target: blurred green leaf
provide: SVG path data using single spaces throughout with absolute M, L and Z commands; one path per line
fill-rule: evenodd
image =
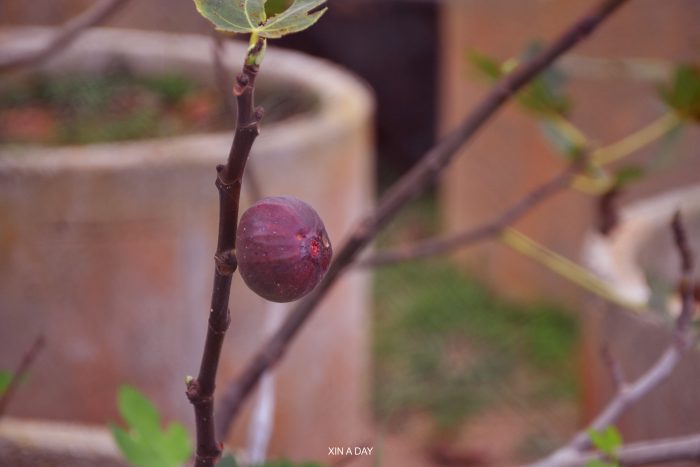
M 223 457 L 219 461 L 216 466 L 217 467 L 238 467 L 238 464 L 235 459 L 233 455 L 229 454 L 228 454 Z
M 10 384 L 13 376 L 11 372 L 7 371 L 0 371 L 0 395 L 2 395 L 6 391 Z
M 662 87 L 660 90 L 661 96 L 668 106 L 677 111 L 681 117 L 696 121 L 700 121 L 700 69 L 696 66 L 686 64 L 678 66 L 675 71 L 670 86 Z
M 147 446 L 135 440 L 124 430 L 116 425 L 112 424 L 110 428 L 117 444 L 117 445 L 124 456 L 131 464 L 141 467 L 154 467 L 153 456 Z
M 580 156 L 583 150 L 583 143 L 577 136 L 573 134 L 560 124 L 557 120 L 549 119 L 543 119 L 539 121 L 541 130 L 545 137 L 558 153 L 562 154 L 570 158 L 574 158 Z
M 642 167 L 634 165 L 628 165 L 620 168 L 616 170 L 614 177 L 615 177 L 614 185 L 619 188 L 630 184 L 639 181 L 647 175 L 647 171 Z
M 160 417 L 156 408 L 139 392 L 135 388 L 128 386 L 123 386 L 119 389 L 118 398 L 118 406 L 120 414 L 131 428 L 145 437 L 153 437 L 160 433 Z
M 198 11 L 204 17 L 213 23 L 218 30 L 240 33 L 251 33 L 267 38 L 278 38 L 288 34 L 301 31 L 313 25 L 327 9 L 323 6 L 327 0 L 296 0 L 286 9 L 268 18 L 265 11 L 265 0 L 194 0 Z M 277 3 L 271 6 L 271 10 L 278 10 L 281 6 Z
M 187 460 L 192 452 L 192 443 L 190 442 L 189 435 L 183 425 L 178 423 L 171 423 L 163 434 L 160 444 L 163 453 L 168 461 L 173 463 L 170 465 L 178 465 Z
M 556 115 L 565 115 L 570 111 L 571 103 L 568 97 L 564 95 L 562 89 L 565 82 L 565 75 L 556 68 L 549 68 L 544 71 L 527 86 L 518 93 L 517 99 L 519 104 L 527 110 L 539 116 Z M 505 68 L 499 61 L 492 57 L 472 50 L 469 54 L 468 58 L 473 67 L 491 81 L 496 81 L 505 75 Z M 527 60 L 537 54 L 542 47 L 537 44 L 531 44 L 522 55 L 521 61 Z
M 166 430 L 162 430 L 160 416 L 154 405 L 135 388 L 128 386 L 124 386 L 119 389 L 118 400 L 118 405 L 120 413 L 128 425 L 126 430 L 112 424 L 111 429 L 116 442 L 124 456 L 133 465 L 139 467 L 181 467 L 189 458 L 192 452 L 192 443 L 186 430 L 181 424 L 175 423 L 170 424 Z
M 503 75 L 500 62 L 492 57 L 481 53 L 475 50 L 469 52 L 468 58 L 473 67 L 483 74 L 486 77 L 493 81 L 500 79 Z
M 618 430 L 614 426 L 610 426 L 605 429 L 600 431 L 590 430 L 588 432 L 591 441 L 594 447 L 602 453 L 615 459 L 617 450 L 622 444 L 622 438 Z
M 585 464 L 585 467 L 615 467 L 618 465 L 616 464 L 607 462 L 599 460 L 594 460 Z

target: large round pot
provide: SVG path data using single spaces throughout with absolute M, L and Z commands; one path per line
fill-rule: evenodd
M 672 322 L 680 307 L 677 295 L 673 292 L 680 278 L 680 263 L 669 225 L 675 210 L 681 210 L 690 243 L 695 252 L 700 252 L 700 185 L 690 187 L 661 194 L 633 204 L 621 211 L 621 222 L 609 238 L 592 233 L 587 237 L 584 257 L 589 266 L 605 279 L 615 293 L 629 302 L 643 305 L 651 301 L 653 313 L 639 315 L 609 304 L 600 303 L 583 316 L 583 380 L 584 418 L 588 420 L 606 404 L 615 391 L 609 369 L 601 357 L 601 350 L 605 345 L 620 364 L 627 378 L 636 378 L 649 368 L 659 357 L 672 340 Z M 700 382 L 700 354 L 693 349 L 676 368 L 668 380 L 657 387 L 623 416 L 619 426 L 626 442 L 690 434 L 700 430 L 700 421 L 696 415 L 700 397 L 695 389 Z M 654 289 L 672 293 L 670 295 L 654 293 Z
M 214 166 L 227 156 L 232 133 L 186 135 L 168 139 L 74 147 L 0 147 L 0 367 L 13 367 L 37 333 L 45 333 L 48 344 L 10 408 L 14 416 L 101 423 L 118 419 L 115 406 L 116 388 L 131 383 L 153 398 L 166 417 L 193 426 L 192 410 L 184 395 L 184 377 L 197 373 L 206 331 L 218 213 Z M 371 96 L 359 81 L 333 65 L 300 54 L 271 48 L 266 55 L 259 79 L 298 86 L 317 100 L 317 110 L 279 123 L 264 124 L 250 159 L 265 195 L 292 194 L 317 208 L 335 245 L 372 202 Z M 277 369 L 279 388 L 271 453 L 292 458 L 324 458 L 330 445 L 351 445 L 366 436 L 368 366 L 367 323 L 369 276 L 354 272 L 343 278 L 328 296 Z M 213 84 L 210 37 L 96 28 L 83 34 L 77 42 L 48 62 L 45 72 L 92 70 L 116 55 L 137 73 L 176 71 Z M 265 332 L 266 304 L 235 278 L 231 299 L 232 321 L 223 352 L 218 382 L 220 389 L 232 378 L 260 344 Z M 36 48 L 51 35 L 49 28 L 4 29 L 0 34 L 3 53 Z M 242 44 L 228 43 L 223 57 L 231 69 L 239 69 L 246 49 Z

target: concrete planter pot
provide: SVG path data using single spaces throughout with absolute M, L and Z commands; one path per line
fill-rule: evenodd
M 679 276 L 679 261 L 669 227 L 670 220 L 676 210 L 682 211 L 692 249 L 700 252 L 700 184 L 688 188 L 667 192 L 633 204 L 621 212 L 621 222 L 610 238 L 603 238 L 596 234 L 588 236 L 584 256 L 590 267 L 598 272 L 611 286 L 616 293 L 630 302 L 644 304 L 652 298 L 652 288 L 647 284 L 656 283 L 671 289 L 676 286 Z M 605 403 L 615 391 L 607 368 L 600 356 L 601 347 L 605 344 L 621 364 L 628 378 L 635 378 L 647 369 L 660 355 L 672 337 L 670 324 L 680 307 L 678 300 L 666 304 L 668 315 L 639 316 L 616 307 L 602 304 L 583 316 L 583 362 L 584 416 L 589 420 Z M 692 350 L 668 379 L 623 417 L 619 426 L 626 442 L 689 434 L 700 430 L 700 421 L 695 415 L 700 398 L 694 388 L 700 381 L 700 353 Z M 653 308 L 658 310 L 662 307 L 657 304 Z
M 206 327 L 218 217 L 214 167 L 227 156 L 232 133 L 214 134 L 198 134 L 168 139 L 62 148 L 0 147 L 0 367 L 12 367 L 37 333 L 45 333 L 49 348 L 39 357 L 32 374 L 13 402 L 11 413 L 16 416 L 102 424 L 117 419 L 115 400 L 118 385 L 134 384 L 157 402 L 167 418 L 193 426 L 192 410 L 184 395 L 184 376 L 197 373 Z M 291 194 L 307 201 L 318 210 L 335 245 L 372 202 L 371 97 L 362 84 L 334 66 L 304 55 L 272 49 L 267 53 L 260 78 L 304 88 L 319 102 L 316 111 L 264 126 L 250 158 L 265 195 Z M 324 458 L 330 445 L 353 443 L 366 435 L 368 348 L 367 344 L 368 276 L 352 272 L 335 287 L 278 368 L 278 396 L 271 453 L 292 458 Z M 86 32 L 77 43 L 50 61 L 45 69 L 48 73 L 91 69 L 116 55 L 137 73 L 176 71 L 212 84 L 211 41 L 208 37 L 119 30 L 99 29 Z M 247 290 L 238 276 L 231 295 L 232 323 L 223 353 L 218 382 L 221 387 L 234 376 L 263 339 L 267 305 Z M 1 31 L 0 43 L 5 51 L 35 48 L 49 36 L 50 29 L 28 28 Z M 229 44 L 224 59 L 231 69 L 238 68 L 244 55 L 244 45 Z

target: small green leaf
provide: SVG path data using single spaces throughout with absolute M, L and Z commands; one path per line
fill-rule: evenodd
M 193 447 L 188 434 L 184 426 L 178 423 L 171 423 L 165 433 L 163 433 L 160 444 L 167 459 L 172 465 L 179 465 L 184 463 L 191 455 Z
M 503 75 L 501 64 L 496 60 L 488 55 L 482 54 L 475 50 L 469 52 L 468 58 L 474 68 L 481 72 L 483 75 L 493 81 L 500 79 Z
M 677 111 L 681 117 L 696 121 L 700 121 L 700 67 L 685 64 L 676 68 L 670 86 L 662 87 L 660 90 L 661 96 L 668 106 Z
M 288 34 L 298 32 L 308 28 L 316 22 L 326 11 L 328 7 L 320 8 L 325 4 L 326 0 L 294 0 L 291 6 L 283 12 L 272 17 L 267 20 L 264 25 L 256 30 L 259 36 L 267 38 L 278 38 Z
M 2 395 L 6 391 L 10 384 L 12 380 L 13 376 L 11 372 L 7 371 L 0 371 L 0 395 Z
M 124 430 L 113 424 L 110 427 L 114 438 L 120 450 L 126 459 L 132 464 L 139 467 L 153 467 L 153 462 L 152 461 L 153 457 L 148 447 L 136 441 Z
M 238 467 L 238 462 L 237 464 L 236 460 L 233 455 L 229 454 L 228 454 L 223 457 L 219 461 L 216 465 L 216 467 Z
M 218 30 L 240 33 L 244 33 L 255 32 L 266 19 L 265 12 L 265 0 L 194 0 L 198 12 L 204 17 L 213 23 Z
M 145 438 L 151 438 L 160 433 L 160 417 L 157 410 L 150 401 L 143 396 L 139 391 L 132 387 L 128 386 L 123 386 L 119 389 L 118 398 L 118 406 L 120 414 L 128 424 L 132 430 L 136 431 L 139 435 Z
M 611 463 L 599 460 L 592 460 L 585 464 L 585 467 L 617 467 L 617 464 L 613 463 Z
M 618 430 L 614 426 L 610 426 L 601 431 L 589 430 L 588 434 L 593 445 L 602 453 L 615 459 L 617 450 L 622 444 L 622 438 Z
M 627 166 L 621 167 L 615 171 L 615 179 L 614 183 L 617 188 L 622 187 L 633 183 L 638 181 L 646 176 L 647 174 L 646 170 L 642 167 L 634 165 Z

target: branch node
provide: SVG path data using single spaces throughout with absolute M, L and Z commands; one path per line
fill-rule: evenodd
M 214 255 L 216 269 L 218 273 L 224 276 L 230 276 L 236 271 L 237 267 L 237 259 L 235 254 L 235 250 L 228 250 Z
M 233 92 L 235 96 L 241 96 L 245 91 L 250 83 L 250 79 L 247 73 L 243 72 L 236 76 L 233 88 Z
M 264 108 L 261 106 L 259 106 L 254 109 L 253 118 L 258 125 L 261 121 L 264 115 Z

